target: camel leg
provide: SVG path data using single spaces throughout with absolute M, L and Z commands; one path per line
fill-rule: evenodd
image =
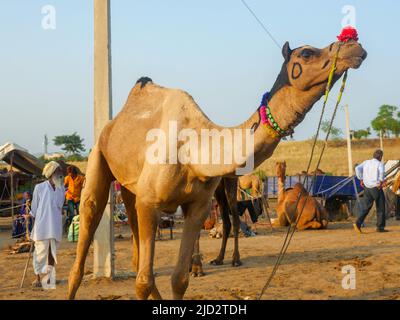
M 138 270 L 139 243 L 138 221 L 136 207 L 135 209 L 136 196 L 128 190 L 122 186 L 121 193 L 125 206 L 129 224 L 133 235 L 133 247 L 132 258 L 133 268 L 136 273 Z
M 234 236 L 234 250 L 232 260 L 232 266 L 236 267 L 243 265 L 240 259 L 239 246 L 239 236 L 240 222 L 239 213 L 237 207 L 237 201 L 236 194 L 238 179 L 231 179 L 225 178 L 225 193 L 228 204 L 232 217 Z
M 193 203 L 187 206 L 183 207 L 185 214 L 185 220 L 179 253 L 178 262 L 172 275 L 171 280 L 173 299 L 178 300 L 182 299 L 185 293 L 189 283 L 189 271 L 192 259 L 193 252 L 196 240 L 198 240 L 201 229 L 208 215 L 211 203 L 207 202 L 201 204 Z
M 153 270 L 155 246 L 155 238 L 157 229 L 160 219 L 160 212 L 147 204 L 136 201 L 136 207 L 138 220 L 139 242 L 139 266 L 136 279 L 136 294 L 138 299 L 143 300 L 147 299 L 152 294 L 153 299 L 160 300 L 161 298 L 156 287 Z
M 136 195 L 132 193 L 128 190 L 122 186 L 121 190 L 121 194 L 126 208 L 126 211 L 128 216 L 128 220 L 133 236 L 133 243 L 132 262 L 134 271 L 137 273 L 139 268 L 139 241 L 138 220 L 137 213 L 135 205 L 136 201 Z M 151 294 L 151 298 L 155 300 L 160 300 L 161 296 L 156 287 L 155 287 Z
M 317 221 L 311 221 L 304 224 L 300 224 L 297 227 L 298 230 L 301 231 L 308 229 L 321 229 L 323 227 L 321 223 Z
M 229 205 L 226 198 L 225 191 L 224 182 L 220 183 L 215 192 L 215 197 L 219 207 L 222 219 L 223 225 L 223 236 L 219 255 L 216 259 L 210 262 L 210 264 L 215 265 L 223 265 L 224 261 L 225 254 L 227 241 L 229 237 L 231 229 L 231 223 L 229 215 L 230 210 L 229 209 Z
M 82 193 L 80 205 L 80 215 L 79 236 L 75 261 L 69 277 L 69 284 L 68 299 L 74 299 L 81 282 L 84 272 L 84 266 L 87 254 L 95 232 L 102 217 L 106 205 L 108 201 L 109 195 L 110 185 L 113 179 L 112 174 L 105 160 L 97 146 L 95 146 L 90 155 L 86 175 L 86 181 Z
M 200 244 L 199 246 L 200 238 L 200 232 L 195 242 L 193 255 L 192 259 L 191 274 L 193 277 L 201 277 L 205 275 L 203 271 L 202 261 L 200 251 Z

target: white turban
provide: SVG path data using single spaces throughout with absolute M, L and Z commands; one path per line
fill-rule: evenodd
M 60 166 L 57 162 L 53 161 L 52 161 L 48 163 L 47 163 L 44 168 L 43 170 L 43 174 L 48 180 L 51 177 L 56 170 L 56 169 L 60 167 Z

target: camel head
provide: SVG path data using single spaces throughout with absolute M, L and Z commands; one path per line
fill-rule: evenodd
M 336 54 L 338 54 L 336 69 L 332 83 L 332 87 L 343 74 L 347 70 L 351 68 L 358 69 L 367 56 L 367 53 L 357 41 L 353 40 L 345 42 L 334 42 L 325 48 L 320 49 L 307 45 L 292 50 L 288 42 L 283 46 L 282 53 L 284 58 L 284 62 L 280 73 L 270 93 L 269 98 L 271 102 L 274 95 L 279 96 L 278 100 L 285 99 L 288 110 L 281 110 L 277 107 L 273 113 L 277 113 L 277 119 L 283 130 L 292 129 L 303 120 L 306 114 L 316 102 L 324 95 L 330 73 L 334 63 Z
M 277 162 L 276 165 L 276 171 L 277 177 L 285 177 L 286 173 L 286 161 L 282 161 L 284 162 Z
M 358 69 L 367 56 L 367 53 L 358 42 L 352 40 L 344 43 L 335 42 L 323 49 L 319 49 L 308 45 L 292 50 L 291 50 L 288 41 L 283 48 L 283 54 L 286 64 L 286 72 L 288 73 L 289 83 L 300 91 L 306 91 L 316 86 L 324 85 L 326 86 L 331 68 L 338 50 L 339 49 L 335 79 L 336 80 L 347 70 L 351 68 Z

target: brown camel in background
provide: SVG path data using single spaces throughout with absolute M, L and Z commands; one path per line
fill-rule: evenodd
M 248 175 L 247 175 L 239 177 L 238 180 L 237 199 L 241 199 L 242 193 L 241 195 L 241 190 L 251 190 L 251 196 L 255 198 L 256 198 L 260 196 L 262 191 L 261 182 L 260 178 L 256 175 L 252 174 Z
M 307 191 L 301 183 L 297 183 L 292 189 L 286 190 L 285 186 L 286 174 L 286 162 L 276 162 L 276 169 L 278 180 L 278 201 L 277 208 L 278 222 L 279 226 L 288 226 L 295 223 L 301 213 L 297 226 L 297 230 L 314 229 L 323 229 L 327 227 L 328 223 L 328 212 L 316 199 L 309 195 Z M 301 194 L 299 201 L 298 199 L 299 193 Z
M 148 78 L 141 78 L 131 91 L 123 109 L 103 130 L 98 141 L 90 153 L 86 175 L 86 184 L 81 197 L 80 214 L 80 230 L 76 258 L 69 277 L 69 298 L 74 299 L 84 274 L 84 265 L 88 251 L 108 200 L 110 183 L 115 180 L 121 182 L 124 200 L 127 205 L 129 219 L 134 235 L 134 251 L 138 253 L 136 285 L 136 295 L 138 299 L 161 298 L 156 286 L 153 270 L 156 231 L 161 212 L 174 214 L 179 205 L 183 209 L 185 220 L 177 263 L 171 279 L 173 299 L 182 299 L 189 284 L 189 272 L 195 242 L 208 214 L 212 197 L 220 182 L 222 177 L 236 177 L 238 169 L 242 168 L 253 158 L 255 168 L 271 156 L 282 138 L 273 134 L 274 128 L 262 125 L 252 132 L 254 141 L 250 142 L 245 138 L 260 120 L 259 109 L 244 123 L 234 128 L 223 128 L 210 121 L 190 95 L 180 90 L 164 88 L 155 84 Z M 284 62 L 281 72 L 270 93 L 269 108 L 283 132 L 292 132 L 293 128 L 302 121 L 309 110 L 324 95 L 330 71 L 340 44 L 337 42 L 323 49 L 306 46 L 291 50 L 287 42 L 283 49 Z M 183 145 L 182 141 L 163 139 L 162 133 L 169 132 L 171 121 L 178 131 L 187 128 L 195 131 L 199 138 L 203 129 L 207 129 L 211 132 L 220 132 L 224 129 L 234 135 L 235 130 L 241 132 L 243 137 L 242 150 L 252 149 L 245 160 L 239 162 L 221 163 L 177 162 L 173 153 L 154 152 L 155 140 L 168 150 L 176 150 Z M 355 40 L 341 44 L 333 84 L 350 68 L 359 68 L 366 56 L 366 52 Z M 202 154 L 204 146 L 198 143 L 197 154 Z M 218 153 L 223 155 L 226 150 L 222 144 Z M 149 161 L 149 153 L 160 161 Z
M 240 190 L 246 190 L 251 189 L 251 194 L 254 198 L 258 198 L 261 194 L 261 182 L 257 175 L 250 174 L 237 178 L 223 178 L 217 188 L 214 196 L 217 202 L 222 220 L 223 227 L 221 247 L 218 257 L 210 262 L 210 264 L 218 266 L 223 265 L 225 256 L 227 241 L 231 233 L 232 224 L 233 224 L 234 242 L 234 247 L 232 259 L 232 266 L 237 267 L 243 265 L 240 259 L 239 244 L 239 234 L 240 222 L 239 213 L 237 207 L 237 203 L 242 195 Z M 200 251 L 199 239 L 197 239 L 195 245 L 192 264 L 191 273 L 195 277 L 204 275 Z

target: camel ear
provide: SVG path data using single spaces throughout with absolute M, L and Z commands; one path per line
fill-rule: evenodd
M 292 50 L 291 50 L 289 42 L 286 42 L 283 47 L 282 52 L 282 54 L 286 62 L 288 62 L 290 59 L 292 52 Z

